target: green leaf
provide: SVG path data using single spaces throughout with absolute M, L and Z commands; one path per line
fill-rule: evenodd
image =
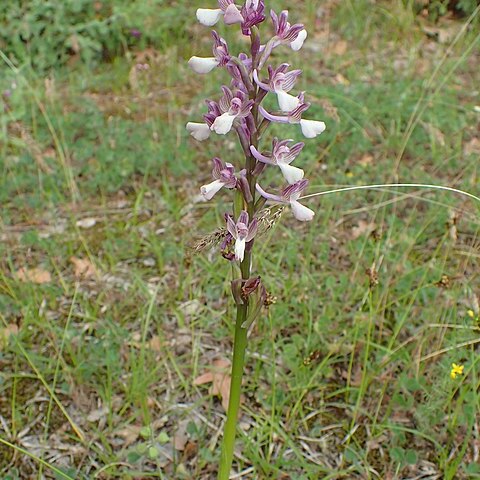
M 146 443 L 142 443 L 138 445 L 137 445 L 136 449 L 139 454 L 142 455 L 143 455 L 147 452 L 148 448 L 148 444 Z
M 140 459 L 142 458 L 142 455 L 137 452 L 133 451 L 132 451 L 127 454 L 127 459 L 129 463 L 135 463 Z
M 186 431 L 190 436 L 195 437 L 197 436 L 199 432 L 196 424 L 192 421 L 189 421 L 186 427 Z
M 345 460 L 351 463 L 358 463 L 360 458 L 361 458 L 360 454 L 353 448 L 349 445 L 345 450 Z
M 414 465 L 416 464 L 418 460 L 418 456 L 415 450 L 409 449 L 405 451 L 405 461 L 410 465 Z
M 163 444 L 167 443 L 170 439 L 169 435 L 166 432 L 162 431 L 157 437 L 157 441 L 162 444 Z
M 392 459 L 396 462 L 400 463 L 404 463 L 405 457 L 405 452 L 403 448 L 399 447 L 394 447 L 390 449 L 390 455 Z
M 151 427 L 147 426 L 143 426 L 140 431 L 140 435 L 145 439 L 151 438 L 152 434 L 152 432 Z
M 473 476 L 474 475 L 476 475 L 472 478 L 480 478 L 480 463 L 476 462 L 475 463 L 471 463 L 466 466 L 464 470 L 465 470 L 465 474 L 466 473 Z
M 150 446 L 148 450 L 148 457 L 152 459 L 154 459 L 158 457 L 160 452 L 159 452 L 158 448 L 154 446 Z

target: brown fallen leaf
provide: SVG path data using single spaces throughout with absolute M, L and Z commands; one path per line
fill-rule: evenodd
M 136 441 L 140 434 L 142 426 L 132 425 L 127 426 L 114 432 L 115 435 L 124 439 L 124 448 L 129 446 Z
M 374 223 L 370 223 L 363 220 L 360 220 L 357 226 L 352 228 L 351 232 L 351 236 L 354 240 L 365 234 L 369 235 L 370 234 L 376 229 L 376 225 Z
M 362 167 L 366 167 L 368 166 L 372 163 L 374 159 L 373 155 L 369 154 L 370 153 L 365 153 L 360 159 L 358 162 Z
M 197 443 L 192 441 L 188 441 L 185 446 L 185 447 L 183 451 L 184 452 L 183 457 L 186 461 L 192 458 L 197 454 L 199 447 Z
M 470 155 L 474 154 L 476 155 L 480 155 L 480 138 L 473 137 L 473 138 L 464 145 L 464 149 L 463 150 L 465 155 Z
M 148 347 L 152 350 L 156 352 L 161 352 L 162 350 L 162 342 L 159 336 L 157 334 L 150 339 L 148 343 Z
M 29 282 L 37 284 L 43 284 L 51 282 L 51 275 L 48 271 L 38 268 L 29 269 L 22 267 L 15 273 L 18 279 L 23 282 Z
M 173 443 L 175 450 L 182 451 L 184 450 L 187 443 L 189 439 L 189 436 L 187 430 L 188 424 L 191 422 L 188 420 L 183 420 L 179 425 L 174 435 L 173 439 Z
M 45 93 L 45 95 L 48 100 L 53 101 L 56 97 L 56 90 L 55 79 L 53 78 L 48 78 L 48 77 L 44 79 Z M 49 146 L 48 150 L 53 150 L 53 153 L 52 158 L 55 158 L 56 154 L 55 155 L 55 150 Z
M 230 370 L 230 362 L 224 359 L 215 359 L 210 371 L 198 377 L 193 381 L 194 385 L 200 385 L 208 383 L 212 383 L 209 393 L 212 395 L 220 396 L 224 410 L 227 411 L 228 407 L 231 381 Z
M 74 265 L 74 276 L 78 279 L 85 279 L 97 276 L 97 272 L 94 266 L 89 259 L 82 259 L 72 256 L 69 261 Z
M 334 43 L 330 49 L 333 54 L 340 56 L 344 55 L 346 52 L 348 47 L 348 43 L 344 40 L 341 40 L 335 43 Z
M 444 24 L 435 26 L 428 25 L 424 25 L 423 28 L 424 33 L 429 37 L 432 38 L 441 44 L 448 44 L 452 42 L 459 32 L 459 27 L 456 22 L 445 22 Z

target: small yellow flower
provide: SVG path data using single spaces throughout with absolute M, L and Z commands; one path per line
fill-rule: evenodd
M 468 310 L 467 313 L 468 316 L 472 318 L 476 317 L 475 316 L 475 314 L 473 310 Z
M 464 370 L 464 366 L 462 365 L 458 365 L 454 363 L 452 363 L 452 367 L 450 375 L 452 379 L 454 379 L 458 376 L 456 375 L 462 375 Z

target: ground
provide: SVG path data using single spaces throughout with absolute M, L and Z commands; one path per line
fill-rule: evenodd
M 3 63 L 1 83 L 17 86 L 5 100 L 0 133 L 1 162 L 0 279 L 0 468 L 2 479 L 56 478 L 89 479 L 215 479 L 224 414 L 221 400 L 198 378 L 230 360 L 234 313 L 229 287 L 232 270 L 214 245 L 197 252 L 194 244 L 220 227 L 230 197 L 224 192 L 208 203 L 201 200 L 198 187 L 210 181 L 210 160 L 215 154 L 234 164 L 240 157 L 231 136 L 197 144 L 184 129 L 186 121 L 198 121 L 204 111 L 203 99 L 216 97 L 225 75 L 216 71 L 205 79 L 190 72 L 185 61 L 193 54 L 208 55 L 211 40 L 207 28 L 195 24 L 195 7 L 209 3 L 178 1 L 161 14 L 189 13 L 193 21 L 159 45 L 131 49 L 92 68 L 78 60 L 44 74 Z M 298 224 L 287 210 L 258 242 L 254 265 L 275 300 L 251 330 L 234 479 L 457 479 L 480 478 L 479 394 L 480 296 L 479 201 L 458 193 L 420 188 L 384 188 L 316 196 L 307 203 L 317 212 L 312 224 Z M 294 20 L 306 23 L 310 35 L 300 55 L 278 50 L 274 61 L 286 61 L 304 70 L 299 86 L 311 100 L 310 118 L 325 119 L 328 131 L 307 145 L 299 162 L 311 180 L 308 194 L 353 185 L 408 183 L 441 185 L 479 194 L 480 128 L 479 18 L 444 16 L 437 23 L 408 9 L 401 1 L 309 2 L 271 2 L 275 8 L 290 8 Z M 300 140 L 294 126 L 275 129 L 274 133 Z M 234 48 L 245 48 L 242 40 L 220 26 Z M 451 376 L 452 364 L 464 366 L 462 373 Z M 272 174 L 265 181 L 275 187 L 279 178 Z M 221 384 L 226 374 L 213 370 Z

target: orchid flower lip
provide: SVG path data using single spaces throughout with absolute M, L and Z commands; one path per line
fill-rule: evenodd
M 223 135 L 227 134 L 232 129 L 233 123 L 236 117 L 236 116 L 227 112 L 216 118 L 214 122 L 210 128 L 218 134 Z
M 320 121 L 302 119 L 299 123 L 301 127 L 302 132 L 306 138 L 314 138 L 319 135 L 325 131 L 326 127 L 325 123 Z
M 292 209 L 292 212 L 297 220 L 302 221 L 310 221 L 314 218 L 315 212 L 302 204 L 295 200 L 290 202 L 290 205 Z
M 203 123 L 188 122 L 186 125 L 186 128 L 190 135 L 198 141 L 202 141 L 207 139 L 210 135 L 211 131 L 208 125 Z
M 219 61 L 214 57 L 202 57 L 192 56 L 188 62 L 188 64 L 193 71 L 199 74 L 205 74 L 210 72 L 219 65 Z
M 197 20 L 202 24 L 210 27 L 215 25 L 220 19 L 223 13 L 221 9 L 209 9 L 199 8 L 196 12 Z
M 235 259 L 238 261 L 242 262 L 244 259 L 246 240 L 244 239 L 237 238 L 235 244 Z
M 289 94 L 284 91 L 276 91 L 279 106 L 281 111 L 285 112 L 289 112 L 294 110 L 301 103 L 299 98 Z
M 290 46 L 292 50 L 297 51 L 301 49 L 308 34 L 306 30 L 304 29 L 299 32 L 299 33 L 296 39 L 291 42 Z
M 290 184 L 294 184 L 304 178 L 304 172 L 302 169 L 293 166 L 286 163 L 279 162 L 278 165 L 285 179 Z
M 224 183 L 220 180 L 215 180 L 209 184 L 205 185 L 201 187 L 201 193 L 203 197 L 207 200 L 211 200 L 216 193 L 224 186 Z

